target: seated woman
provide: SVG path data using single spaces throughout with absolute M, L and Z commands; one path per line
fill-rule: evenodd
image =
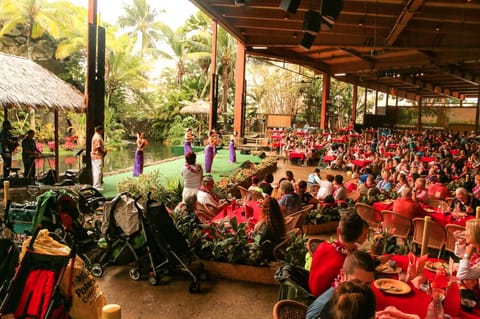
M 296 212 L 302 209 L 302 205 L 300 197 L 294 192 L 294 187 L 290 181 L 285 180 L 280 183 L 280 189 L 282 193 L 282 196 L 279 201 L 280 208 L 284 216 L 287 216 Z
M 366 239 L 368 231 L 368 224 L 356 213 L 342 215 L 337 230 L 337 239 L 331 243 L 327 242 L 322 242 L 317 248 L 314 253 L 308 282 L 310 293 L 317 297 L 330 287 L 335 286 L 340 282 L 340 270 L 342 267 L 346 256 L 357 248 L 356 243 L 362 244 Z
M 465 232 L 460 231 L 455 233 L 457 240 L 455 244 L 455 255 L 461 258 L 457 272 L 457 278 L 463 281 L 466 287 L 474 291 L 476 296 L 480 300 L 480 294 L 479 284 L 480 274 L 480 219 L 472 219 L 466 222 Z
M 264 199 L 262 206 L 262 216 L 260 221 L 256 224 L 251 236 L 254 240 L 256 236 L 260 236 L 260 243 L 263 254 L 268 260 L 273 260 L 273 251 L 275 247 L 285 239 L 285 221 L 280 209 L 278 202 L 274 198 L 268 197 Z

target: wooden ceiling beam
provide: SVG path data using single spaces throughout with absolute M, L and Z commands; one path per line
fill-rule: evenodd
M 390 32 L 387 36 L 384 43 L 385 47 L 392 46 L 396 41 L 400 35 L 407 26 L 409 22 L 417 11 L 418 11 L 425 1 L 421 0 L 409 0 L 400 14 L 395 24 Z
M 478 76 L 465 72 L 460 71 L 457 67 L 452 66 L 448 67 L 441 68 L 441 70 L 447 73 L 454 78 L 468 83 L 473 85 L 478 86 L 480 85 L 480 76 Z

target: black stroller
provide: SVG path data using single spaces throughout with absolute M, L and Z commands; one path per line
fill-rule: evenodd
M 62 296 L 59 291 L 59 287 L 64 273 L 69 262 L 74 263 L 75 254 L 73 248 L 68 255 L 50 255 L 37 253 L 34 249 L 34 243 L 41 229 L 37 228 L 30 240 L 30 243 L 13 279 L 10 281 L 7 293 L 3 299 L 0 306 L 0 316 L 9 314 L 13 314 L 14 318 L 63 319 L 69 318 L 69 310 L 70 300 Z M 70 280 L 70 298 L 71 296 L 72 277 Z
M 99 277 L 103 275 L 104 267 L 110 264 L 124 264 L 129 262 L 133 259 L 137 263 L 129 272 L 130 277 L 135 280 L 140 279 L 143 269 L 139 268 L 144 264 L 139 261 L 147 253 L 146 248 L 146 241 L 139 217 L 140 212 L 135 205 L 135 200 L 127 193 L 121 193 L 110 201 L 105 202 L 103 219 L 101 227 L 101 233 L 103 237 L 98 242 L 98 247 L 105 249 L 98 261 L 92 264 L 91 271 L 93 275 Z
M 15 270 L 18 264 L 19 258 L 19 253 L 18 249 L 16 245 L 12 240 L 5 238 L 0 238 L 0 300 L 3 300 L 7 292 L 7 288 L 15 273 Z
M 84 214 L 92 214 L 96 213 L 98 209 L 102 207 L 106 201 L 106 198 L 98 190 L 93 187 L 84 187 L 78 191 L 78 206 L 80 211 Z
M 153 285 L 157 283 L 159 274 L 161 269 L 165 270 L 166 272 L 179 270 L 186 273 L 191 276 L 193 280 L 190 286 L 189 291 L 193 293 L 200 291 L 200 279 L 205 280 L 208 276 L 203 265 L 190 247 L 185 239 L 175 226 L 165 206 L 150 198 L 149 192 L 144 219 L 142 221 L 147 240 L 147 248 L 149 251 L 148 255 L 156 258 L 150 258 L 152 272 L 149 277 L 149 282 Z M 198 264 L 198 270 L 196 275 L 190 268 L 195 260 Z

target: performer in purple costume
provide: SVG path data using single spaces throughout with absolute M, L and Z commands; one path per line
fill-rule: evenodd
M 230 135 L 229 152 L 229 159 L 231 163 L 236 163 L 236 154 L 235 139 L 237 135 L 237 133 L 235 130 L 231 136 Z
M 137 136 L 137 142 L 136 140 L 137 148 L 135 154 L 134 164 L 133 171 L 133 176 L 138 176 L 142 174 L 143 173 L 144 163 L 144 156 L 143 151 L 145 146 L 148 146 L 148 142 L 145 138 L 144 132 L 139 132 Z
M 207 173 L 211 173 L 211 170 L 215 154 L 216 144 L 216 133 L 214 129 L 209 132 L 209 136 L 206 142 L 205 153 L 205 172 Z

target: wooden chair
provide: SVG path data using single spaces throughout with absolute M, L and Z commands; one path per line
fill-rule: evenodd
M 214 217 L 218 214 L 217 208 L 207 204 L 203 204 L 197 203 L 196 208 L 196 213 L 197 215 L 200 219 L 202 223 L 209 222 Z
M 259 192 L 254 190 L 250 190 L 249 192 L 248 190 L 245 196 L 246 200 L 248 201 L 253 200 L 251 201 L 256 201 L 262 199 L 263 201 L 264 197 L 263 194 Z M 243 196 L 242 197 L 243 199 Z
M 275 246 L 273 250 L 273 255 L 276 260 L 282 260 L 284 256 L 283 255 L 285 251 L 290 245 L 290 238 L 292 233 L 298 236 L 298 235 L 302 233 L 302 230 L 298 228 L 295 228 L 288 231 L 286 231 L 286 235 L 285 240 Z
M 455 224 L 447 224 L 446 226 L 445 224 L 446 238 L 445 247 L 445 251 L 449 252 L 454 253 L 455 247 L 456 238 L 453 234 L 457 231 L 465 231 L 465 227 Z
M 449 206 L 450 205 L 453 203 L 454 197 L 446 197 L 445 200 Z
M 383 230 L 390 230 L 394 229 L 392 236 L 404 239 L 404 240 L 408 238 L 410 234 L 411 230 L 412 224 L 410 220 L 404 216 L 393 211 L 387 210 L 382 210 L 381 213 L 383 217 Z
M 243 201 L 246 200 L 248 191 L 245 187 L 238 185 L 237 187 L 240 192 L 241 196 L 241 200 Z
M 347 194 L 347 198 L 353 200 L 355 202 L 356 202 L 360 199 L 361 195 L 357 190 L 355 190 L 351 191 L 351 192 Z
M 427 243 L 427 247 L 435 249 L 439 251 L 437 258 L 440 258 L 441 253 L 446 241 L 446 231 L 441 225 L 436 222 L 432 220 L 429 226 L 429 233 L 426 235 L 428 239 Z M 424 235 L 425 223 L 425 218 L 414 218 L 412 221 L 414 229 L 412 244 L 422 245 L 422 240 Z
M 302 229 L 303 224 L 305 223 L 305 219 L 306 215 L 309 211 L 313 209 L 314 205 L 310 204 L 305 206 L 300 210 L 290 215 L 285 218 L 285 227 L 287 232 L 293 229 L 297 228 Z
M 302 303 L 292 300 L 280 300 L 274 305 L 273 312 L 273 319 L 305 319 L 307 311 L 307 306 Z
M 427 205 L 435 209 L 438 208 L 444 210 L 442 211 L 446 211 L 449 210 L 450 206 L 447 202 L 441 199 L 432 198 L 428 198 L 426 202 Z
M 363 203 L 356 203 L 354 207 L 357 213 L 362 219 L 368 223 L 370 230 L 374 230 L 378 229 L 380 225 L 382 220 L 382 216 L 378 214 L 378 213 L 373 207 L 373 206 Z

